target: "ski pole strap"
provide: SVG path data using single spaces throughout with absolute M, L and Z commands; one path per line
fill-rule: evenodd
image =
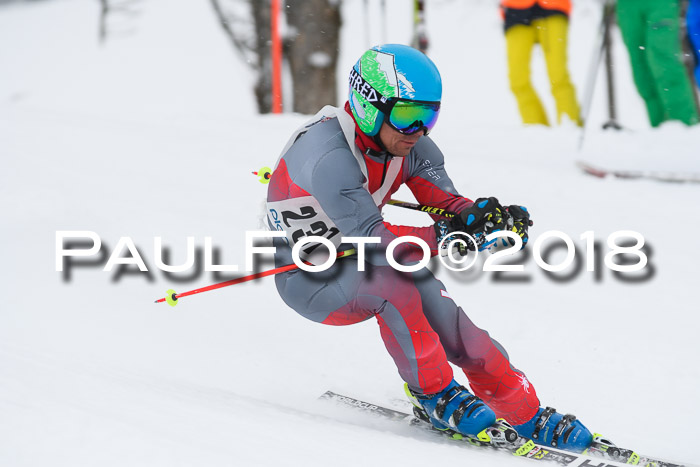
M 539 439 L 539 434 L 541 430 L 546 424 L 551 416 L 556 413 L 556 409 L 551 407 L 547 407 L 540 415 L 537 421 L 532 435 L 532 439 L 537 440 Z
M 573 423 L 576 419 L 576 416 L 571 414 L 567 414 L 561 418 L 561 419 L 554 428 L 553 435 L 551 443 L 552 447 L 557 447 L 559 438 L 564 433 L 564 442 L 566 443 L 570 435 L 574 428 Z

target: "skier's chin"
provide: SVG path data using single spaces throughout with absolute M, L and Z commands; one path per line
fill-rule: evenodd
M 417 141 L 408 141 L 404 140 L 399 142 L 396 146 L 396 151 L 394 155 L 396 156 L 403 157 L 408 156 L 415 145 Z

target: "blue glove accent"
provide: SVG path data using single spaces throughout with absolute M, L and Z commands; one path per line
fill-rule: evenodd
M 468 226 L 472 224 L 476 218 L 473 214 L 469 214 L 468 218 L 467 219 L 466 225 Z
M 481 209 L 482 209 L 488 204 L 489 200 L 487 199 L 477 204 L 477 206 Z
M 447 220 L 441 220 L 433 224 L 436 232 L 436 240 L 438 244 L 452 231 Z

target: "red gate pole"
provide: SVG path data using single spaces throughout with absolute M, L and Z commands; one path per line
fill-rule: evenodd
M 271 40 L 272 44 L 271 48 L 272 68 L 272 113 L 278 114 L 282 113 L 282 100 L 281 77 L 282 47 L 279 31 L 280 0 L 271 0 Z

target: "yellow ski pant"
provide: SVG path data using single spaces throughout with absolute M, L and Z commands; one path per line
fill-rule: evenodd
M 546 113 L 530 79 L 530 63 L 533 46 L 539 42 L 544 53 L 552 94 L 556 102 L 557 122 L 561 123 L 561 115 L 566 115 L 574 122 L 581 125 L 579 104 L 567 68 L 567 52 L 568 18 L 559 14 L 534 20 L 531 25 L 516 25 L 509 28 L 505 33 L 506 41 L 510 87 L 516 98 L 523 123 L 550 125 Z

